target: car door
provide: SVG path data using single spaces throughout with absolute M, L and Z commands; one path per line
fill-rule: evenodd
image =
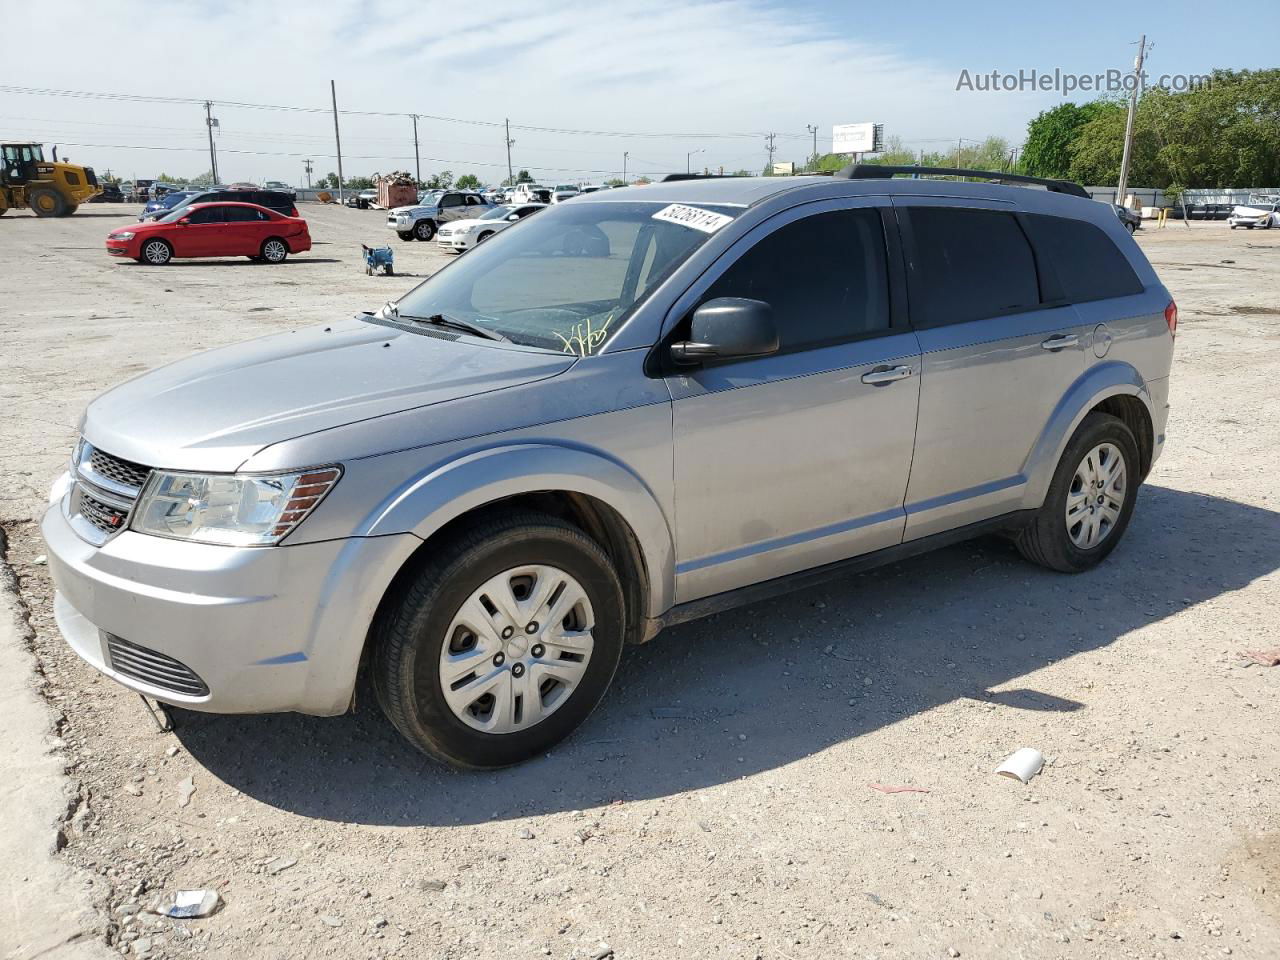
M 442 222 L 464 219 L 467 215 L 464 195 L 457 193 L 447 193 L 440 199 L 438 219 Z
M 174 248 L 174 255 L 180 257 L 199 257 L 216 256 L 221 254 L 220 247 L 223 241 L 222 235 L 225 225 L 225 207 L 221 205 L 206 205 L 190 211 L 186 218 L 187 224 L 178 223 L 170 232 L 170 238 Z
M 1050 289 L 1050 279 L 1041 277 L 1023 219 L 1009 202 L 950 198 L 895 198 L 907 264 L 912 323 L 921 345 L 920 405 L 915 454 L 906 499 L 906 541 L 998 516 L 1020 507 L 1027 479 L 1023 471 L 1034 444 L 1069 386 L 1084 372 L 1085 331 L 1074 308 Z
M 904 528 L 903 503 L 911 461 L 917 405 L 919 351 L 915 335 L 907 327 L 896 230 L 883 197 L 811 203 L 771 218 L 738 241 L 676 306 L 684 313 L 675 337 L 697 304 L 720 297 L 744 297 L 772 304 L 781 346 L 777 354 L 675 370 L 666 377 L 673 400 L 676 511 L 676 600 L 680 603 L 898 544 Z
M 226 209 L 226 223 L 221 247 L 225 255 L 258 256 L 262 242 L 265 238 L 265 214 L 252 206 L 227 205 Z

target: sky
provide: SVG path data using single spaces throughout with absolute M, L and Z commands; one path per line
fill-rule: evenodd
M 1242 0 L 1208 7 L 1191 1 L 1015 5 L 1004 18 L 990 5 L 747 0 L 606 3 L 571 0 L 472 3 L 369 0 L 160 2 L 59 1 L 59 20 L 93 27 L 60 32 L 55 57 L 44 44 L 6 43 L 0 61 L 0 140 L 31 139 L 59 147 L 60 155 L 126 177 L 195 176 L 210 168 L 203 100 L 213 101 L 220 180 L 305 182 L 303 159 L 312 158 L 316 176 L 337 169 L 329 81 L 336 83 L 345 176 L 415 169 L 412 114 L 417 113 L 421 175 L 446 169 L 496 183 L 508 174 L 503 120 L 511 120 L 512 164 L 546 183 L 599 181 L 622 173 L 625 152 L 628 175 L 700 169 L 762 169 L 768 158 L 766 134 L 776 133 L 774 160 L 802 163 L 813 149 L 812 124 L 820 153 L 830 149 L 832 124 L 878 122 L 912 149 L 937 150 L 996 134 L 1020 145 L 1031 117 L 1065 100 L 1085 101 L 1095 94 L 957 89 L 961 76 L 1035 69 L 1083 74 L 1130 68 L 1140 34 L 1147 31 L 1151 75 L 1205 73 L 1214 68 L 1275 67 L 1280 5 L 1273 0 Z M 28 0 L 0 0 L 0 9 L 28 10 Z M 197 102 L 152 102 L 128 97 L 186 98 Z

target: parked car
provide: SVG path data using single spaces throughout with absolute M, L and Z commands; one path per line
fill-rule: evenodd
M 611 186 L 607 184 L 588 184 L 581 187 L 581 192 L 585 194 L 596 192 L 603 190 L 611 189 Z
M 139 202 L 146 203 L 151 199 L 149 191 L 151 186 L 154 181 L 149 179 L 140 179 L 135 182 L 132 198 L 135 202 Z
M 1234 231 L 1237 227 L 1267 229 L 1280 224 L 1280 203 L 1238 205 L 1233 208 L 1227 219 L 1229 225 Z
M 200 191 L 188 191 L 178 190 L 164 194 L 161 198 L 148 201 L 139 217 L 139 221 L 151 219 L 157 219 L 176 207 L 199 195 Z
M 548 208 L 497 242 L 483 244 L 380 309 L 200 354 L 126 381 L 88 404 L 68 473 L 55 482 L 42 523 L 58 625 L 74 653 L 133 692 L 198 711 L 344 714 L 363 673 L 394 727 L 425 753 L 465 767 L 498 767 L 544 753 L 587 718 L 609 687 L 625 644 L 649 641 L 664 627 L 983 534 L 1005 532 L 1028 560 L 1063 573 L 1093 569 L 1122 541 L 1141 485 L 1164 446 L 1177 308 L 1146 258 L 1112 212 L 1054 180 L 1045 189 L 930 179 L 854 179 L 859 169 L 835 177 L 717 179 L 652 184 L 632 198 L 589 198 Z M 1114 577 L 1063 587 L 1104 603 Z
M 580 195 L 581 191 L 576 185 L 562 184 L 554 187 L 551 192 L 551 198 L 553 203 L 559 203 Z
M 122 192 L 121 186 L 115 183 L 103 183 L 101 186 L 101 192 L 90 198 L 88 202 L 93 203 L 99 203 L 108 202 L 115 203 L 124 202 L 124 196 Z
M 475 218 L 493 207 L 478 193 L 462 191 L 439 191 L 426 194 L 418 206 L 394 208 L 388 212 L 387 227 L 396 232 L 400 239 L 406 241 L 416 239 L 428 242 L 433 239 L 441 224 L 450 221 Z
M 130 181 L 121 181 L 119 184 L 120 191 L 126 202 L 132 200 L 134 193 L 134 184 Z
M 201 203 L 179 208 L 158 219 L 111 232 L 106 239 L 107 252 L 112 256 L 131 257 L 141 264 L 164 265 L 177 258 L 245 256 L 254 261 L 281 263 L 292 253 L 304 252 L 312 248 L 306 221 L 301 218 L 284 216 L 276 211 L 256 204 L 227 202 L 223 203 Z
M 368 189 L 353 193 L 348 194 L 345 199 L 345 205 L 349 207 L 361 209 L 366 209 L 377 206 L 378 195 L 376 189 Z
M 477 218 L 448 222 L 440 226 L 437 236 L 437 244 L 440 248 L 460 253 L 486 240 L 517 222 L 549 206 L 545 204 L 497 205 Z
M 296 202 L 297 193 L 295 188 L 278 181 L 267 181 L 262 185 L 262 189 L 282 193 L 288 196 Z
M 289 195 L 278 192 L 259 189 L 249 190 L 241 190 L 230 187 L 217 187 L 205 189 L 183 200 L 181 205 L 188 206 L 200 203 L 223 202 L 234 202 L 255 204 L 269 208 L 284 216 L 296 218 L 299 216 L 295 201 Z
M 1135 233 L 1142 225 L 1142 219 L 1140 214 L 1125 206 L 1116 204 L 1110 204 L 1119 220 L 1131 234 Z
M 158 181 L 154 181 L 148 189 L 148 200 L 154 200 L 162 198 L 169 193 L 181 190 L 176 184 Z
M 516 185 L 513 191 L 509 192 L 505 198 L 507 203 L 552 203 L 552 191 L 548 188 L 537 184 L 527 183 L 521 183 Z

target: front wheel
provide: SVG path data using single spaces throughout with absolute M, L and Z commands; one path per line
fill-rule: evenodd
M 37 188 L 28 192 L 28 204 L 39 218 L 64 216 L 68 204 L 59 192 L 50 188 Z
M 1068 443 L 1056 470 L 1044 502 L 1031 523 L 1018 534 L 1016 543 L 1024 558 L 1061 572 L 1082 572 L 1101 562 L 1118 544 L 1131 518 L 1140 478 L 1138 447 L 1131 429 L 1116 416 L 1097 412 L 1088 414 Z
M 144 262 L 154 265 L 165 265 L 171 261 L 173 254 L 171 246 L 165 241 L 161 239 L 155 239 L 146 242 L 142 249 L 142 257 Z
M 372 676 L 377 698 L 387 717 L 412 744 L 429 755 L 459 767 L 495 768 L 523 761 L 548 750 L 580 725 L 601 699 L 613 677 L 621 655 L 625 617 L 622 590 L 611 561 L 598 544 L 575 527 L 547 514 L 515 512 L 484 521 L 431 551 L 419 569 L 405 579 L 385 603 L 375 625 Z
M 421 241 L 429 241 L 434 238 L 436 231 L 436 227 L 433 221 L 427 220 L 423 220 L 416 223 L 414 229 L 414 236 Z
M 413 232 L 407 232 L 397 231 L 397 235 L 401 241 L 411 241 L 415 238 Z

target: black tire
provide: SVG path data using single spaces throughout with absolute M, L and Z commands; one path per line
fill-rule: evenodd
M 384 601 L 374 626 L 371 674 L 376 697 L 385 714 L 408 741 L 428 755 L 458 767 L 481 769 L 509 766 L 545 752 L 580 725 L 600 701 L 614 676 L 622 650 L 625 615 L 622 590 L 615 570 L 601 547 L 578 529 L 550 515 L 531 512 L 514 512 L 481 521 L 433 549 L 420 567 L 402 579 Z M 446 702 L 441 688 L 439 660 L 449 626 L 464 602 L 482 583 L 506 570 L 527 563 L 552 563 L 578 580 L 586 592 L 594 612 L 593 648 L 583 677 L 564 703 L 532 727 L 505 734 L 491 734 L 473 729 L 456 716 Z
M 436 226 L 434 222 L 430 220 L 421 220 L 415 224 L 413 233 L 416 238 L 421 241 L 430 241 L 435 237 L 436 231 Z
M 1138 445 L 1130 428 L 1120 418 L 1096 411 L 1086 416 L 1067 445 L 1056 469 L 1045 500 L 1032 522 L 1018 533 L 1015 542 L 1023 558 L 1060 572 L 1077 573 L 1090 569 L 1108 556 L 1122 538 L 1132 515 L 1141 478 Z M 1099 543 L 1087 550 L 1077 546 L 1069 536 L 1065 515 L 1067 498 L 1078 467 L 1087 454 L 1102 443 L 1110 443 L 1119 450 L 1124 462 L 1126 483 L 1123 500 L 1117 521 Z
M 165 265 L 171 262 L 173 255 L 173 249 L 167 241 L 157 238 L 158 239 L 145 241 L 142 250 L 142 262 L 152 265 Z
M 69 216 L 75 213 L 78 209 L 79 204 L 68 204 L 61 216 Z
M 405 241 L 411 241 L 415 239 L 413 232 L 405 232 L 397 231 L 397 234 L 400 240 Z
M 28 192 L 27 197 L 28 204 L 38 217 L 59 217 L 64 215 L 67 207 L 66 201 L 57 191 L 50 188 L 36 188 Z
M 283 263 L 289 254 L 288 244 L 283 239 L 276 237 L 270 237 L 263 241 L 260 251 L 260 259 L 265 262 L 273 264 Z
M 485 241 L 495 234 L 493 231 L 485 231 L 480 234 L 477 238 L 477 244 L 481 243 Z

